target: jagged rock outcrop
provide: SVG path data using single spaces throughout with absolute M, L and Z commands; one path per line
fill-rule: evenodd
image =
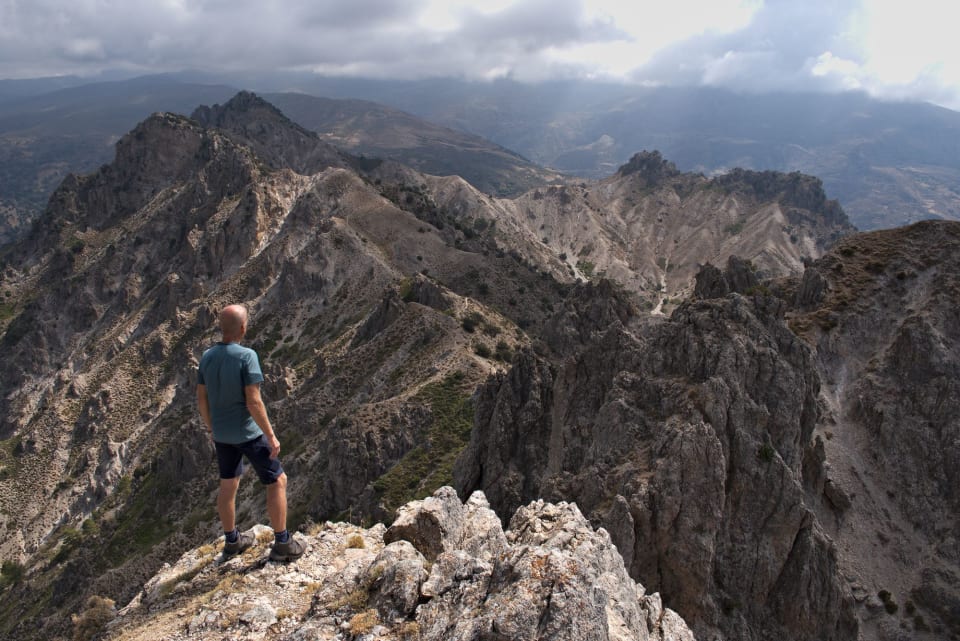
M 857 628 L 852 599 L 840 576 L 836 550 L 820 525 L 804 480 L 823 464 L 813 455 L 819 385 L 813 351 L 784 325 L 784 302 L 769 296 L 731 296 L 684 302 L 668 320 L 644 319 L 625 325 L 617 318 L 604 329 L 583 332 L 591 338 L 550 364 L 532 354 L 519 358 L 511 371 L 492 380 L 478 395 L 476 427 L 454 473 L 460 493 L 483 490 L 499 514 L 507 514 L 533 497 L 574 500 L 593 521 L 609 531 L 633 576 L 661 594 L 705 638 L 855 639 Z M 736 271 L 724 274 L 724 282 L 737 282 Z M 589 315 L 580 321 L 585 328 L 595 326 Z
M 668 313 L 693 290 L 695 276 L 705 262 L 723 266 L 730 256 L 739 256 L 753 264 L 759 277 L 792 276 L 802 272 L 805 261 L 819 257 L 837 239 L 854 231 L 838 203 L 827 199 L 817 178 L 794 173 L 734 171 L 714 178 L 679 171 L 656 151 L 637 154 L 609 179 L 539 188 L 513 200 L 491 199 L 450 178 L 425 180 L 430 195 L 441 210 L 488 212 L 487 217 L 496 221 L 497 237 L 507 238 L 525 259 L 539 264 L 557 278 L 569 278 L 564 272 L 579 280 L 610 279 L 638 295 L 644 308 Z M 561 270 L 556 271 L 555 260 L 559 259 Z
M 721 298 L 731 293 L 748 294 L 756 290 L 760 283 L 751 264 L 736 256 L 730 256 L 727 262 L 726 269 L 722 271 L 709 263 L 701 268 L 695 279 L 694 297 L 700 299 Z
M 275 169 L 289 168 L 298 173 L 308 175 L 317 173 L 329 167 L 347 168 L 352 166 L 352 158 L 319 138 L 317 134 L 306 129 L 290 120 L 278 109 L 252 92 L 242 91 L 223 105 L 199 106 L 190 117 L 206 128 L 222 131 L 241 144 L 251 147 L 258 157 Z
M 628 576 L 621 559 L 605 531 L 593 529 L 574 504 L 536 502 L 517 511 L 506 534 L 481 493 L 473 494 L 464 506 L 449 486 L 403 508 L 395 524 L 385 531 L 381 524 L 366 530 L 340 523 L 328 523 L 301 537 L 308 547 L 305 556 L 288 566 L 263 560 L 271 532 L 259 525 L 254 530 L 260 543 L 240 557 L 223 562 L 212 544 L 193 550 L 146 582 L 141 592 L 104 626 L 111 641 L 151 638 L 210 640 L 226 636 L 241 641 L 271 636 L 280 639 L 420 639 L 424 641 L 467 641 L 493 638 L 579 640 L 693 641 L 694 637 L 681 618 Z
M 796 172 L 784 173 L 772 171 L 755 171 L 736 168 L 713 179 L 713 183 L 719 187 L 730 192 L 747 193 L 761 200 L 779 198 L 787 207 L 785 214 L 790 222 L 796 222 L 813 214 L 822 216 L 831 223 L 846 224 L 847 218 L 837 200 L 828 199 L 823 188 L 822 181 L 818 178 Z
M 618 168 L 617 173 L 623 177 L 636 174 L 645 181 L 647 187 L 655 186 L 665 179 L 679 176 L 681 172 L 677 168 L 675 164 L 664 159 L 658 150 L 644 151 L 633 155 L 628 162 Z

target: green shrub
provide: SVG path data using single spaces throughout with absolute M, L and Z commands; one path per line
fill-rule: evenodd
M 16 585 L 22 581 L 25 571 L 24 566 L 18 562 L 7 560 L 2 562 L 2 569 L 0 569 L 0 587 L 4 587 L 7 585 Z
M 880 590 L 877 595 L 881 600 L 888 614 L 895 614 L 898 609 L 898 605 L 894 600 L 891 593 L 887 590 Z
M 730 235 L 736 235 L 742 232 L 744 228 L 744 221 L 737 221 L 739 222 L 726 226 L 723 230 Z
M 477 312 L 472 312 L 463 319 L 461 325 L 464 331 L 472 334 L 483 319 L 481 315 Z
M 430 407 L 432 418 L 422 443 L 404 455 L 399 461 L 374 483 L 374 488 L 381 497 L 381 504 L 385 510 L 394 510 L 411 500 L 425 498 L 444 485 L 453 485 L 453 463 L 468 442 L 473 424 L 474 411 L 471 399 L 471 390 L 464 389 L 466 378 L 463 372 L 456 371 L 438 383 L 428 384 L 418 396 L 417 400 Z
M 774 458 L 775 450 L 769 443 L 765 443 L 758 448 L 757 455 L 758 460 L 767 463 L 771 462 Z
M 115 603 L 110 599 L 97 596 L 91 596 L 86 603 L 86 609 L 78 616 L 73 618 L 74 628 L 73 641 L 88 641 L 98 636 L 105 628 L 108 623 L 116 616 Z

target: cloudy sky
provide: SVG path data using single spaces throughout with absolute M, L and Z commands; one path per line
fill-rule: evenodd
M 960 110 L 960 40 L 955 33 L 960 20 L 960 4 L 943 0 L 878 1 L 862 0 L 489 0 L 45 0 L 0 0 L 0 79 L 118 70 L 140 73 L 186 69 L 217 70 L 311 70 L 317 73 L 409 78 L 444 76 L 478 79 L 509 77 L 521 80 L 582 76 L 651 84 L 722 86 L 746 91 L 862 89 L 881 97 L 921 99 Z

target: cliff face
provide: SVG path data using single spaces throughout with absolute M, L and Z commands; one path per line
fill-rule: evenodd
M 867 633 L 876 638 L 897 638 L 899 624 L 886 610 L 893 610 L 916 632 L 960 636 L 960 524 L 955 517 L 960 507 L 960 377 L 960 324 L 956 307 L 960 296 L 960 224 L 926 221 L 906 228 L 859 235 L 843 240 L 830 254 L 807 269 L 799 294 L 800 309 L 791 315 L 790 324 L 816 346 L 824 383 L 823 405 L 827 408 L 820 431 L 830 469 L 824 484 L 834 517 L 822 520 L 842 551 L 842 558 L 869 623 Z
M 696 298 L 681 304 L 668 319 L 658 320 L 612 311 L 625 308 L 614 288 L 587 287 L 574 294 L 547 326 L 548 357 L 525 353 L 509 372 L 490 381 L 478 395 L 476 428 L 455 472 L 459 492 L 482 488 L 500 514 L 536 496 L 575 500 L 592 522 L 608 529 L 633 576 L 657 591 L 704 637 L 822 639 L 897 638 L 907 628 L 917 639 L 957 633 L 957 467 L 956 372 L 960 334 L 956 316 L 958 225 L 951 223 L 923 223 L 905 229 L 850 236 L 798 278 L 761 282 L 746 263 L 732 258 L 724 271 L 708 266 L 697 276 Z
M 477 402 L 477 426 L 458 467 L 457 486 L 463 492 L 482 488 L 500 514 L 506 513 L 532 496 L 567 497 L 610 533 L 631 572 L 664 595 L 702 637 L 820 639 L 856 638 L 853 602 L 838 576 L 836 551 L 819 524 L 804 479 L 821 474 L 813 440 L 820 384 L 812 351 L 783 324 L 784 303 L 770 296 L 747 297 L 735 294 L 725 298 L 685 302 L 664 321 L 636 320 L 626 325 L 619 319 L 573 312 L 566 317 L 579 325 L 580 341 L 554 334 L 552 344 L 561 356 L 554 366 L 533 355 L 482 389 Z M 582 300 L 605 297 L 599 287 L 582 291 L 578 306 L 589 309 Z

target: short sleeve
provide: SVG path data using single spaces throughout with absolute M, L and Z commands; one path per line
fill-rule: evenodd
M 204 365 L 208 358 L 209 350 L 206 350 L 202 355 L 197 367 L 197 381 L 198 385 L 206 385 L 204 374 Z
M 244 360 L 244 365 L 242 375 L 244 386 L 261 383 L 264 379 L 257 354 L 253 350 L 249 350 L 247 356 Z

